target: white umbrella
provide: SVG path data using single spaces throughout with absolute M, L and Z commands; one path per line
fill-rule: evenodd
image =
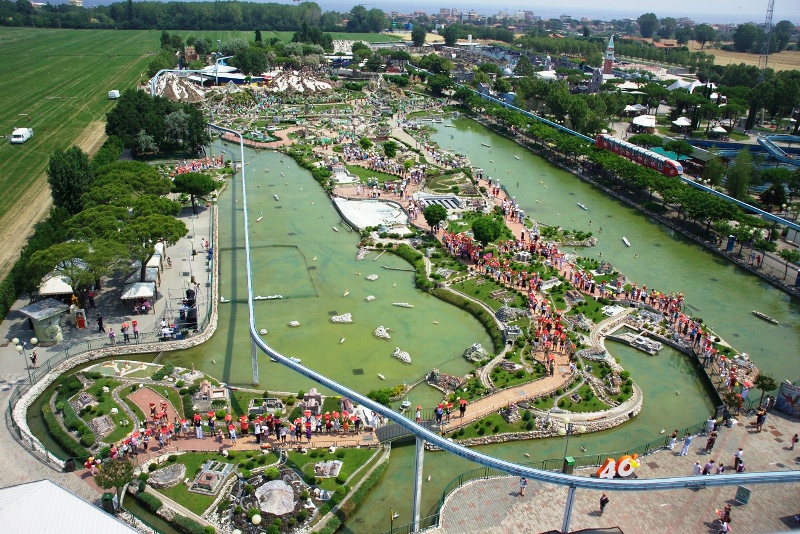
M 39 294 L 42 296 L 58 295 L 73 294 L 70 277 L 58 275 L 47 279 L 39 286 Z

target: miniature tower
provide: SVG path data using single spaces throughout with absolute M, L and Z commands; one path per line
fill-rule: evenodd
M 612 70 L 614 59 L 614 45 L 613 36 L 611 36 L 606 50 L 603 67 L 603 74 L 612 74 Z

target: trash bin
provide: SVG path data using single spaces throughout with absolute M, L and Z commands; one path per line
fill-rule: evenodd
M 75 459 L 73 457 L 69 457 L 65 459 L 64 467 L 64 471 L 67 472 L 74 472 L 76 469 Z
M 576 463 L 574 457 L 568 456 L 564 458 L 564 460 L 562 472 L 565 474 L 573 474 L 575 463 Z
M 116 497 L 114 493 L 107 492 L 102 494 L 101 501 L 102 506 L 103 510 L 110 514 L 116 514 L 116 508 L 115 503 Z

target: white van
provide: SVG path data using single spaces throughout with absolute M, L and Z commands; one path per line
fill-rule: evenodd
M 30 139 L 33 135 L 33 129 L 29 128 L 17 128 L 12 132 L 12 136 L 10 142 L 14 144 L 21 144 L 25 142 Z

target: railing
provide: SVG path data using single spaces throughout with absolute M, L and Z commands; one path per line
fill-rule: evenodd
M 440 514 L 447 497 L 467 483 L 476 480 L 484 480 L 492 478 L 500 478 L 510 476 L 504 471 L 490 467 L 479 467 L 467 471 L 457 476 L 446 485 L 442 492 L 438 507 L 437 512 L 421 521 L 416 531 L 440 526 Z M 670 439 L 668 434 L 646 443 L 627 450 L 608 453 L 587 455 L 578 457 L 574 457 L 576 469 L 601 466 L 609 458 L 619 458 L 623 456 L 636 454 L 641 457 L 654 453 L 667 447 Z M 564 464 L 564 458 L 558 458 L 526 462 L 522 465 L 545 471 L 562 471 Z M 705 431 L 706 421 L 685 428 L 678 433 L 679 438 L 689 434 L 697 434 Z M 408 524 L 395 527 L 383 534 L 404 534 L 413 532 L 412 528 L 413 524 Z
M 152 352 L 148 346 L 167 343 L 158 332 L 139 332 L 137 339 L 131 335 L 129 343 L 125 343 L 120 341 L 113 345 L 105 338 L 89 340 L 80 344 L 68 347 L 42 362 L 38 367 L 28 370 L 29 379 L 15 386 L 11 392 L 6 413 L 7 426 L 11 428 L 17 441 L 37 458 L 55 468 L 62 468 L 59 458 L 46 449 L 37 438 L 17 425 L 13 417 L 13 408 L 22 396 L 36 383 L 51 372 L 55 368 L 71 358 L 85 352 L 114 347 L 146 345 L 147 349 L 140 352 Z M 198 331 L 203 331 L 210 323 L 213 305 L 212 299 L 216 297 L 213 292 L 213 268 L 208 278 L 208 291 L 209 297 L 203 319 L 198 318 Z M 209 224 L 209 236 L 215 236 L 214 218 L 212 214 Z M 218 246 L 215 241 L 214 247 Z

